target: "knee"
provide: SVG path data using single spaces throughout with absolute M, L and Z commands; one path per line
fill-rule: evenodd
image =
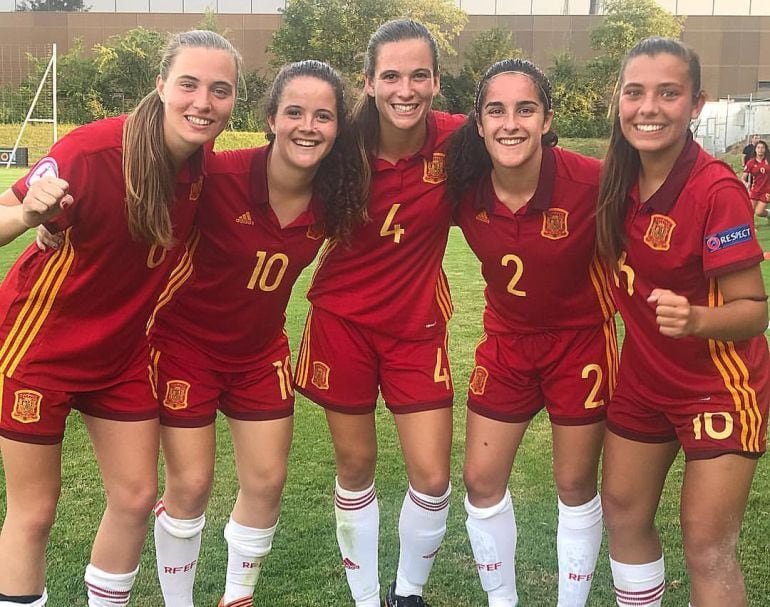
M 577 475 L 565 475 L 557 476 L 556 482 L 557 490 L 560 499 L 565 505 L 572 506 L 579 506 L 584 504 L 594 498 L 597 493 L 596 480 L 596 476 L 588 473 Z
M 22 529 L 25 536 L 29 537 L 31 541 L 44 541 L 48 536 L 55 521 L 59 491 L 46 497 L 40 497 L 22 507 L 14 508 L 9 504 L 6 517 L 6 524 Z
M 737 566 L 737 551 L 738 533 L 725 534 L 723 529 L 716 529 L 709 525 L 702 523 L 689 522 L 682 520 L 684 550 L 688 568 L 691 576 L 714 578 L 720 577 L 725 573 L 732 574 Z
M 449 474 L 439 470 L 434 471 L 426 471 L 421 475 L 412 475 L 415 477 L 410 479 L 410 484 L 415 490 L 426 495 L 437 497 L 442 496 L 449 490 Z
M 144 480 L 135 480 L 124 483 L 107 491 L 107 499 L 108 509 L 121 512 L 125 516 L 133 518 L 146 518 L 153 508 L 157 499 L 157 480 L 153 478 Z
M 499 486 L 499 483 L 495 483 L 492 477 L 481 470 L 470 466 L 465 466 L 463 473 L 463 479 L 469 501 L 475 506 L 480 507 L 487 507 L 498 503 L 504 495 L 507 485 Z
M 636 511 L 635 502 L 632 496 L 614 492 L 610 489 L 602 488 L 601 499 L 604 521 L 607 531 L 611 534 L 629 527 L 642 524 L 640 513 Z
M 254 469 L 248 474 L 240 474 L 240 489 L 241 493 L 254 498 L 271 501 L 280 502 L 280 497 L 287 478 L 287 470 L 286 466 L 275 466 L 268 469 Z
M 204 474 L 188 474 L 176 477 L 167 476 L 164 500 L 168 509 L 172 516 L 185 519 L 200 516 L 206 508 L 212 487 L 212 475 L 203 473 Z
M 339 484 L 346 489 L 354 491 L 364 489 L 370 486 L 374 480 L 376 461 L 376 453 L 364 453 L 357 455 L 350 453 L 341 454 L 337 453 L 337 473 Z

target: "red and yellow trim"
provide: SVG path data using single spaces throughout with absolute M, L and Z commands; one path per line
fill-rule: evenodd
M 64 231 L 64 241 L 61 247 L 50 256 L 21 309 L 0 350 L 0 374 L 12 377 L 16 369 L 43 325 L 51 310 L 61 287 L 74 261 L 75 253 L 70 237 L 70 228 Z
M 193 270 L 193 257 L 198 244 L 200 240 L 200 231 L 196 228 L 191 234 L 185 244 L 185 251 L 176 266 L 172 271 L 169 277 L 166 287 L 160 295 L 146 326 L 146 332 L 148 335 L 154 323 L 157 313 L 167 304 L 170 302 L 176 292 L 182 287 L 192 274 Z
M 736 350 L 734 342 L 709 339 L 708 342 L 711 358 L 720 374 L 728 391 L 731 395 L 740 419 L 741 431 L 741 444 L 744 451 L 751 453 L 761 451 L 760 439 L 762 420 L 762 415 L 758 404 L 756 392 L 750 383 L 750 374 L 746 365 Z M 717 280 L 713 278 L 709 282 L 709 289 L 708 302 L 709 307 L 717 307 L 724 304 L 723 296 L 719 290 Z

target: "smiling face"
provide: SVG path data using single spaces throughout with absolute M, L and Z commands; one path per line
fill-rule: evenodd
M 553 111 L 546 111 L 538 93 L 538 89 L 531 77 L 520 73 L 501 73 L 490 80 L 480 104 L 480 116 L 477 122 L 478 131 L 491 158 L 495 170 L 508 169 L 519 169 L 535 165 L 539 168 L 540 159 L 542 155 L 541 137 L 549 131 L 553 116 Z
M 330 152 L 336 139 L 338 128 L 338 121 L 335 92 L 329 82 L 310 76 L 298 76 L 286 83 L 278 103 L 275 115 L 268 117 L 268 124 L 275 137 L 273 152 L 285 165 L 306 169 L 316 170 L 322 161 Z
M 694 91 L 687 64 L 682 58 L 663 52 L 653 56 L 641 54 L 628 61 L 623 72 L 623 79 L 618 106 L 620 126 L 623 134 L 631 146 L 638 150 L 643 160 L 646 155 L 671 155 L 675 160 L 684 145 L 690 121 L 699 115 L 705 102 L 705 96 L 699 91 Z
M 432 104 L 433 97 L 439 92 L 439 76 L 434 70 L 434 58 L 428 42 L 422 39 L 416 38 L 382 44 L 378 49 L 373 76 L 366 76 L 365 93 L 374 98 L 378 110 L 381 130 L 392 130 L 411 131 L 423 128 Z
M 156 81 L 157 92 L 164 104 L 164 140 L 174 159 L 179 162 L 189 157 L 203 144 L 214 139 L 228 124 L 235 100 L 237 69 L 233 56 L 225 50 L 200 47 L 185 47 L 179 51 L 171 66 L 165 81 L 159 76 Z

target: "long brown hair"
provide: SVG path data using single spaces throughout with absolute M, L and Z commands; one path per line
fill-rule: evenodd
M 175 193 L 175 168 L 164 138 L 164 115 L 163 104 L 156 90 L 154 90 L 142 99 L 126 120 L 123 132 L 123 168 L 126 196 L 126 206 L 129 231 L 134 239 L 167 248 L 174 245 L 171 211 Z M 232 56 L 236 67 L 236 83 L 241 73 L 241 56 L 231 43 L 217 33 L 209 31 L 193 30 L 174 35 L 166 46 L 159 67 L 159 76 L 165 82 L 178 53 L 185 48 L 203 48 L 224 50 Z
M 296 78 L 306 76 L 315 78 L 329 84 L 334 92 L 338 127 L 335 143 L 330 152 L 321 162 L 313 182 L 314 191 L 324 204 L 324 222 L 326 235 L 347 244 L 354 229 L 368 219 L 367 208 L 370 172 L 367 155 L 357 130 L 353 127 L 347 106 L 342 79 L 338 72 L 327 64 L 316 60 L 305 60 L 285 65 L 275 78 L 268 96 L 266 115 L 274 120 L 286 85 Z M 267 139 L 272 143 L 276 136 L 268 130 Z
M 628 207 L 628 193 L 638 177 L 640 166 L 640 159 L 638 151 L 630 145 L 621 130 L 618 104 L 625 68 L 631 59 L 643 55 L 654 57 L 660 54 L 669 54 L 679 58 L 687 64 L 692 87 L 692 97 L 695 104 L 701 94 L 701 74 L 699 57 L 694 51 L 677 40 L 660 37 L 650 37 L 640 42 L 630 50 L 624 61 L 620 72 L 619 85 L 613 103 L 613 112 L 614 116 L 610 139 L 602 173 L 597 210 L 597 247 L 600 256 L 612 267 L 617 263 L 626 240 L 625 223 Z
M 389 21 L 380 26 L 369 39 L 364 62 L 364 75 L 370 79 L 374 78 L 377 59 L 381 46 L 387 43 L 416 39 L 424 41 L 428 44 L 432 57 L 434 79 L 439 73 L 439 52 L 437 42 L 426 26 L 412 19 L 399 19 Z M 364 91 L 360 96 L 353 110 L 353 121 L 362 134 L 364 146 L 368 154 L 373 154 L 376 150 L 379 138 L 379 112 L 376 107 L 375 100 Z

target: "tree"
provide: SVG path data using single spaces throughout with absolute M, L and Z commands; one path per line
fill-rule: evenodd
M 605 0 L 604 4 L 606 16 L 601 23 L 591 31 L 591 46 L 603 56 L 619 63 L 628 51 L 638 42 L 647 37 L 655 35 L 675 38 L 679 38 L 684 26 L 684 18 L 675 16 L 661 7 L 653 0 Z
M 149 92 L 154 88 L 162 50 L 166 42 L 166 35 L 156 31 L 138 27 L 123 34 L 110 37 L 106 44 L 98 44 L 93 47 L 98 74 L 96 86 L 100 93 L 102 104 L 107 115 L 129 111 Z
M 467 20 L 466 15 L 452 0 L 337 0 L 289 0 L 279 29 L 275 32 L 269 49 L 275 57 L 273 64 L 277 67 L 285 63 L 305 59 L 315 59 L 328 62 L 354 83 L 361 83 L 362 60 L 370 35 L 385 21 L 404 16 L 413 18 L 424 23 L 436 38 L 442 53 L 455 54 L 450 42 L 461 32 Z
M 73 12 L 85 12 L 89 10 L 90 6 L 84 6 L 84 0 L 22 0 L 17 6 L 17 11 L 50 11 Z
M 447 110 L 454 113 L 467 113 L 471 110 L 473 105 L 476 85 L 488 68 L 498 61 L 522 56 L 522 51 L 514 47 L 512 35 L 510 31 L 494 28 L 479 33 L 473 40 L 464 54 L 463 67 L 457 77 L 447 73 L 442 75 L 442 93 L 446 100 Z
M 597 106 L 596 115 L 602 113 L 606 115 L 614 94 L 622 59 L 635 44 L 652 35 L 679 38 L 684 27 L 684 17 L 677 17 L 662 8 L 653 0 L 605 0 L 604 4 L 606 15 L 602 22 L 591 31 L 591 44 L 599 55 L 589 62 L 586 67 L 585 76 L 599 95 L 600 101 Z

